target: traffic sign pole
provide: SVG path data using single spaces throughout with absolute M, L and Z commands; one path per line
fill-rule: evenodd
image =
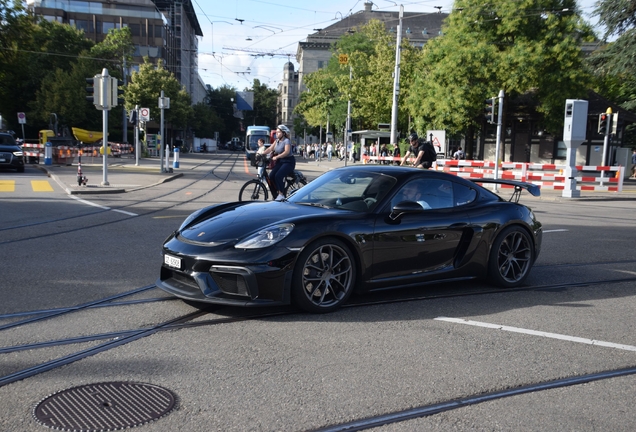
M 26 122 L 26 117 L 24 112 L 19 112 L 18 115 L 19 124 L 21 124 L 22 132 L 22 137 L 23 141 L 25 140 L 25 136 L 24 125 Z

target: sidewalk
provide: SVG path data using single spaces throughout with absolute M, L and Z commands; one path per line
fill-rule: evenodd
M 108 157 L 107 185 L 102 185 L 103 177 L 102 157 L 82 156 L 82 174 L 88 178 L 87 186 L 79 186 L 77 182 L 78 163 L 77 158 L 72 165 L 34 165 L 46 173 L 65 189 L 67 193 L 72 195 L 89 194 L 123 193 L 151 187 L 168 182 L 180 177 L 197 166 L 213 158 L 225 157 L 229 154 L 235 155 L 242 160 L 243 153 L 222 151 L 217 153 L 188 153 L 180 155 L 179 168 L 173 168 L 173 158 L 170 158 L 169 167 L 174 172 L 161 172 L 159 157 L 140 158 L 138 166 L 134 157 L 126 156 L 120 158 Z M 546 189 L 541 191 L 541 197 L 535 199 L 563 200 L 599 198 L 610 199 L 636 199 L 636 179 L 625 179 L 622 193 L 582 191 L 580 198 L 562 198 L 562 191 Z M 304 159 L 296 155 L 296 169 L 305 173 L 311 173 L 310 177 L 313 178 L 329 170 L 345 166 L 345 162 L 335 157 L 329 162 L 326 158 L 319 161 L 312 158 Z M 347 160 L 346 165 L 351 166 L 361 165 L 360 161 L 353 163 Z M 501 194 L 505 198 L 509 197 L 504 189 Z

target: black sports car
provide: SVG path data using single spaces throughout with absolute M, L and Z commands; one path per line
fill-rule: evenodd
M 541 224 L 529 208 L 517 202 L 524 188 L 534 195 L 539 195 L 539 187 L 530 184 L 503 180 L 478 180 L 500 183 L 513 187 L 511 200 L 507 201 L 490 191 L 468 180 L 438 171 L 377 165 L 364 165 L 335 169 L 322 175 L 282 202 L 231 202 L 206 207 L 190 215 L 163 244 L 163 263 L 157 285 L 164 290 L 189 301 L 241 306 L 255 306 L 293 303 L 309 312 L 329 312 L 341 306 L 353 292 L 411 286 L 434 282 L 486 277 L 498 286 L 515 287 L 523 283 L 540 251 L 542 236 Z

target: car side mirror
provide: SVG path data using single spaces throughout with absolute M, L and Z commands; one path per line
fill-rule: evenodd
M 424 210 L 422 206 L 416 202 L 412 201 L 401 201 L 394 206 L 389 217 L 391 220 L 395 220 L 405 214 L 415 213 L 419 213 Z

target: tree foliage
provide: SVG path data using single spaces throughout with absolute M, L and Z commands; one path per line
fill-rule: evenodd
M 597 3 L 595 15 L 599 17 L 599 23 L 606 28 L 605 36 L 617 36 L 616 40 L 607 44 L 590 56 L 589 63 L 599 79 L 598 90 L 608 98 L 615 101 L 624 108 L 633 112 L 636 111 L 636 0 L 602 0 Z M 625 141 L 636 145 L 636 127 L 633 125 L 628 128 Z
M 245 91 L 250 91 L 254 93 L 254 109 L 250 111 L 244 111 L 244 121 L 246 125 L 257 125 L 268 126 L 272 128 L 276 127 L 276 105 L 279 92 L 274 89 L 270 89 L 266 84 L 262 83 L 257 79 L 254 79 L 252 88 L 245 88 Z
M 126 109 L 131 110 L 137 105 L 150 108 L 151 119 L 160 122 L 160 110 L 157 106 L 162 89 L 166 98 L 170 98 L 170 108 L 164 110 L 164 120 L 173 126 L 179 128 L 186 127 L 192 115 L 191 98 L 172 73 L 163 67 L 163 61 L 159 60 L 156 66 L 150 62 L 148 58 L 144 58 L 144 63 L 140 65 L 139 72 L 133 72 L 130 83 L 126 86 L 124 95 L 126 103 Z
M 591 29 L 581 18 L 574 0 L 503 0 L 495 3 L 478 0 L 456 0 L 454 9 L 443 28 L 443 36 L 430 41 L 422 52 L 408 102 L 409 108 L 415 117 L 421 131 L 424 127 L 446 129 L 453 133 L 461 133 L 480 124 L 484 100 L 495 95 L 502 88 L 508 98 L 533 92 L 537 111 L 544 114 L 546 128 L 556 131 L 562 123 L 564 99 L 584 96 L 592 80 L 583 65 L 582 42 L 592 37 Z
M 103 41 L 90 47 L 90 49 L 83 51 L 67 65 L 57 68 L 43 79 L 34 101 L 31 105 L 31 111 L 36 119 L 45 121 L 52 112 L 56 113 L 62 124 L 90 129 L 101 129 L 102 119 L 102 113 L 86 100 L 85 79 L 101 74 L 104 68 L 108 69 L 109 75 L 121 79 L 123 75 L 123 61 L 125 57 L 130 62 L 133 50 L 132 37 L 128 28 L 111 30 Z M 120 106 L 111 111 L 111 118 L 120 118 L 122 113 Z
M 220 121 L 217 131 L 218 131 L 222 142 L 228 141 L 234 136 L 239 136 L 240 128 L 240 119 L 234 116 L 233 101 L 236 97 L 236 93 L 237 89 L 228 85 L 224 85 L 215 89 L 208 86 L 205 102 L 218 117 Z M 197 130 L 195 126 L 195 131 L 198 136 L 202 136 Z

